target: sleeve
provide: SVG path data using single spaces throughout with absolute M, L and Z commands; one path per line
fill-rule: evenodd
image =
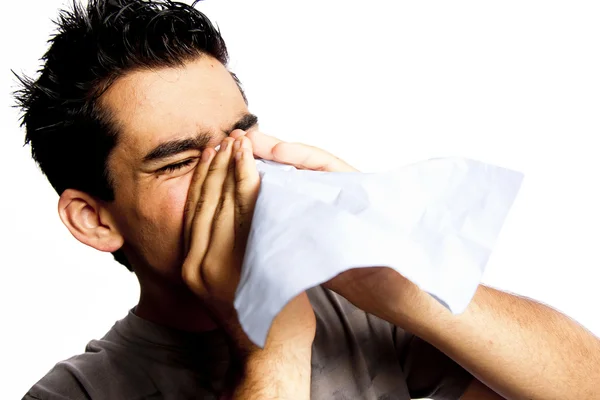
M 77 377 L 68 370 L 57 365 L 45 376 L 39 381 L 24 395 L 23 400 L 89 400 L 91 397 Z
M 450 358 L 429 343 L 414 335 L 394 326 L 394 338 L 397 355 L 405 376 L 411 398 L 429 398 L 437 400 L 459 400 L 473 379 L 471 374 Z

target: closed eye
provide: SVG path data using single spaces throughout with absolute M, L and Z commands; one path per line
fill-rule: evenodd
M 195 159 L 188 159 L 181 162 L 173 164 L 168 165 L 163 167 L 156 171 L 159 172 L 170 173 L 181 169 L 191 164 L 194 160 Z

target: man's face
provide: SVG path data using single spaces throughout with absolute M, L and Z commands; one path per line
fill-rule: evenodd
M 169 279 L 179 280 L 183 254 L 182 232 L 185 205 L 192 176 L 202 149 L 216 146 L 235 128 L 247 130 L 256 129 L 256 118 L 250 114 L 240 91 L 231 75 L 219 61 L 206 55 L 181 67 L 132 72 L 117 80 L 102 97 L 102 104 L 112 112 L 119 131 L 118 142 L 108 161 L 108 166 L 114 180 L 115 200 L 109 207 L 117 220 L 118 227 L 125 240 L 126 249 L 138 258 L 134 262 L 145 264 L 153 273 Z

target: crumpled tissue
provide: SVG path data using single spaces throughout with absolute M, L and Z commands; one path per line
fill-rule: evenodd
M 386 173 L 334 172 L 307 171 L 265 160 L 256 160 L 261 183 L 234 303 L 242 328 L 254 343 L 263 347 L 273 319 L 291 299 L 308 289 L 326 282 L 342 272 L 357 267 L 385 266 L 392 268 L 414 283 L 454 313 L 462 313 L 473 297 L 504 221 L 521 185 L 523 175 L 515 171 L 464 158 L 439 158 L 416 163 Z

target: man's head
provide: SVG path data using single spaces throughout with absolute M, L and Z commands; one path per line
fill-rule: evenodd
M 115 0 L 91 0 L 86 8 L 75 5 L 72 11 L 63 11 L 58 21 L 59 29 L 43 59 L 44 64 L 37 81 L 21 78 L 24 88 L 17 93 L 26 129 L 26 142 L 31 145 L 32 155 L 59 195 L 59 212 L 62 220 L 74 236 L 82 242 L 100 250 L 112 252 L 118 260 L 130 268 L 130 262 L 143 273 L 178 279 L 182 255 L 181 238 L 184 208 L 191 177 L 201 150 L 208 146 L 215 146 L 235 128 L 252 129 L 258 121 L 249 112 L 237 78 L 226 69 L 227 49 L 219 32 L 206 17 L 191 6 L 169 1 Z

